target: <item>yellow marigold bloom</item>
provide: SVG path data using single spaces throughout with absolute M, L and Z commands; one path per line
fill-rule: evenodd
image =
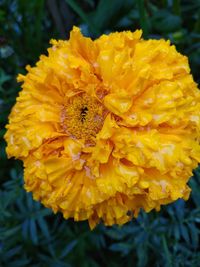
M 18 81 L 23 82 L 22 89 L 19 95 L 10 115 L 5 138 L 7 142 L 7 154 L 23 160 L 25 169 L 25 189 L 33 193 L 34 199 L 38 200 L 55 212 L 61 211 L 66 219 L 72 217 L 76 220 L 88 220 L 92 229 L 101 219 L 106 225 L 123 224 L 128 221 L 142 209 L 148 212 L 153 209 L 159 210 L 161 205 L 175 201 L 179 198 L 188 199 L 190 190 L 187 184 L 189 178 L 200 161 L 200 93 L 190 73 L 187 57 L 181 55 L 169 41 L 161 40 L 141 40 L 141 29 L 134 32 L 118 32 L 102 36 L 93 42 L 90 38 L 83 37 L 78 28 L 74 27 L 68 41 L 51 41 L 52 47 L 48 49 L 48 56 L 42 55 L 35 67 L 27 67 L 28 74 L 18 76 Z

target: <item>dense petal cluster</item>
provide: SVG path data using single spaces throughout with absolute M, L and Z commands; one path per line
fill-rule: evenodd
M 179 198 L 188 199 L 190 190 L 186 183 L 200 160 L 200 93 L 191 75 L 187 58 L 176 51 L 175 47 L 165 40 L 143 40 L 141 36 L 142 32 L 138 30 L 134 32 L 119 32 L 103 35 L 93 42 L 90 38 L 83 37 L 78 28 L 74 27 L 68 41 L 51 41 L 52 47 L 48 49 L 48 56 L 42 55 L 34 68 L 27 67 L 28 74 L 18 76 L 18 81 L 23 82 L 22 89 L 19 95 L 10 115 L 5 138 L 7 142 L 7 154 L 23 160 L 25 169 L 25 189 L 33 193 L 34 199 L 41 201 L 46 206 L 52 208 L 54 212 L 61 211 L 66 219 L 72 217 L 76 220 L 88 220 L 92 229 L 101 220 L 107 225 L 122 224 L 128 221 L 142 209 L 147 212 L 153 209 L 159 210 L 161 205 L 172 202 Z

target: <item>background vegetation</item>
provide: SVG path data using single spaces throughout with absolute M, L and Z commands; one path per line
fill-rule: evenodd
M 200 170 L 194 170 L 194 176 L 189 183 L 193 190 L 190 199 L 186 202 L 179 200 L 175 203 L 162 208 L 160 213 L 152 212 L 148 214 L 140 213 L 139 218 L 121 227 L 105 227 L 101 225 L 91 232 L 86 222 L 76 223 L 71 220 L 65 221 L 60 214 L 56 215 L 33 200 L 31 194 L 27 194 L 23 188 L 23 170 L 20 162 L 7 159 L 5 154 L 4 129 L 11 108 L 20 89 L 16 82 L 16 76 L 19 72 L 24 73 L 25 64 L 35 64 L 40 54 L 45 53 L 50 38 L 67 38 L 72 25 L 80 25 L 83 33 L 94 38 L 103 33 L 108 33 L 112 31 L 142 28 L 144 32 L 144 38 L 168 38 L 176 45 L 178 50 L 189 57 L 192 72 L 196 81 L 200 82 L 200 0 L 164 0 L 160 1 L 126 0 L 46 0 L 0 0 L 0 158 L 0 267 L 21 267 L 25 266 L 42 267 L 95 267 L 104 266 L 114 267 L 118 266 L 137 267 L 153 266 L 158 267 L 200 267 L 200 261 L 200 229 Z

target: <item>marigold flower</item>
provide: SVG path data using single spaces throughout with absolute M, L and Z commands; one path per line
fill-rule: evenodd
M 28 74 L 18 76 L 18 81 L 23 82 L 22 89 L 10 115 L 5 138 L 7 142 L 7 154 L 23 160 L 25 171 L 25 189 L 33 193 L 34 199 L 38 200 L 55 212 L 61 211 L 66 219 L 72 217 L 77 221 L 82 220 L 88 220 L 92 229 L 101 219 L 106 225 L 123 224 L 137 216 L 140 208 L 148 212 L 153 209 L 159 210 L 160 206 L 174 201 L 179 198 L 188 199 L 190 190 L 187 184 L 189 178 L 200 161 L 200 93 L 190 73 L 187 57 L 181 55 L 169 41 L 161 40 L 145 40 L 141 39 L 142 30 L 138 30 L 134 32 L 118 32 L 107 35 L 103 35 L 95 41 L 82 36 L 78 28 L 74 27 L 68 41 L 51 41 L 52 47 L 48 49 L 48 56 L 42 55 L 35 68 L 27 67 Z

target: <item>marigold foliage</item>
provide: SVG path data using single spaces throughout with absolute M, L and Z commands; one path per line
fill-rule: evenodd
M 25 169 L 25 189 L 33 193 L 33 198 L 40 201 L 46 206 L 52 208 L 54 212 L 61 211 L 66 219 L 72 217 L 76 220 L 88 220 L 92 229 L 101 219 L 106 225 L 123 224 L 131 220 L 133 216 L 137 216 L 141 208 L 148 212 L 153 209 L 159 210 L 161 205 L 171 203 L 179 198 L 188 199 L 190 190 L 186 183 L 200 160 L 199 132 L 200 128 L 200 93 L 190 73 L 187 57 L 181 55 L 169 41 L 161 40 L 141 40 L 142 31 L 138 30 L 134 32 L 118 32 L 102 36 L 93 42 L 90 38 L 83 37 L 79 29 L 74 27 L 68 41 L 51 41 L 52 47 L 48 49 L 48 56 L 41 56 L 35 67 L 27 67 L 28 74 L 18 76 L 18 81 L 23 82 L 22 89 L 10 115 L 5 138 L 7 142 L 7 155 L 23 160 Z

